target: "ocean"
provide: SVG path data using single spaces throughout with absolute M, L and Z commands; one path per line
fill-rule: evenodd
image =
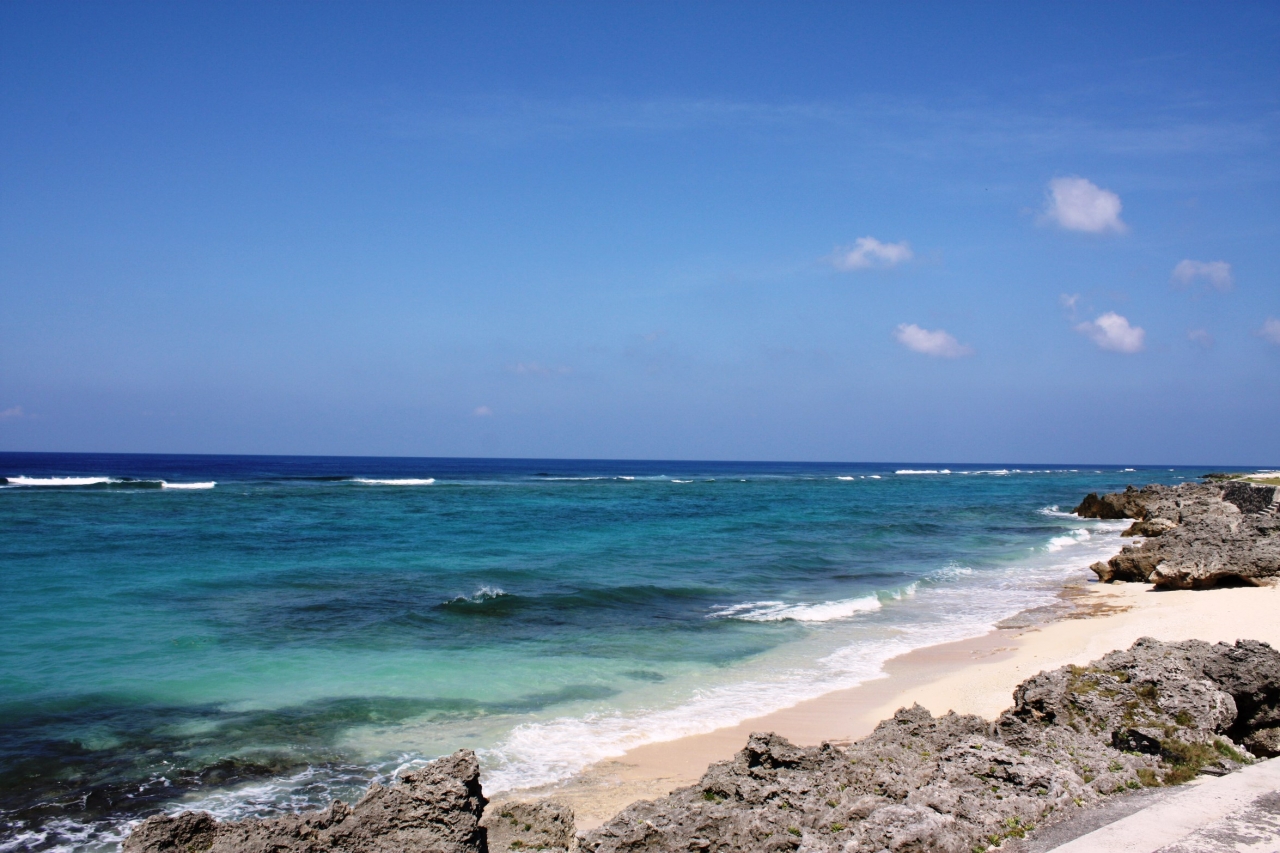
M 480 753 L 487 793 L 550 783 L 631 747 L 727 725 L 878 676 L 885 660 L 913 648 L 980 635 L 1004 618 L 1052 603 L 1064 582 L 1092 577 L 1086 566 L 1117 551 L 1124 522 L 1082 521 L 1068 512 L 1087 492 L 1196 479 L 1209 469 L 1036 465 L 770 463 L 48 454 L 0 455 L 0 851 L 116 850 L 131 822 L 158 811 L 200 808 L 222 817 L 263 816 L 355 798 L 370 781 L 464 746 Z

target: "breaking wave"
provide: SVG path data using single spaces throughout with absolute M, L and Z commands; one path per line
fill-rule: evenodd
M 863 597 L 826 602 L 789 604 L 779 601 L 767 601 L 751 602 L 716 608 L 711 611 L 708 618 L 736 619 L 758 622 L 769 622 L 791 620 L 802 622 L 824 622 L 849 618 L 858 614 L 878 610 L 882 606 L 879 597 L 873 594 Z

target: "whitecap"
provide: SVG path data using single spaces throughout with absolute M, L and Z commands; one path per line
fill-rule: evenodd
M 803 622 L 824 622 L 848 618 L 860 613 L 878 610 L 881 606 L 880 598 L 874 594 L 864 597 L 827 602 L 790 604 L 780 601 L 759 601 L 727 606 L 713 609 L 707 618 L 723 618 L 762 622 L 793 620 Z
M 851 476 L 837 476 L 836 479 L 842 481 L 852 481 L 856 479 L 855 477 Z
M 21 476 L 7 477 L 8 485 L 21 486 L 56 487 L 61 486 L 85 486 L 111 483 L 120 481 L 109 477 L 56 477 L 40 478 Z
M 946 566 L 931 573 L 931 578 L 939 580 L 953 580 L 974 574 L 974 569 L 970 567 L 961 565 L 955 561 L 951 561 Z
M 414 478 L 392 479 L 354 478 L 352 482 L 368 485 L 411 486 L 430 485 L 435 483 L 435 478 Z
M 1072 530 L 1068 535 L 1053 537 L 1045 547 L 1046 551 L 1058 551 L 1065 547 L 1081 543 L 1089 539 L 1092 534 L 1088 529 L 1080 528 Z
M 481 585 L 471 596 L 460 595 L 450 599 L 450 603 L 478 603 L 509 595 L 504 590 L 496 586 Z
M 928 475 L 949 474 L 952 472 L 947 469 L 928 469 L 924 470 L 904 469 L 895 471 L 896 475 Z
M 192 490 L 198 490 L 211 489 L 216 486 L 216 481 L 181 483 L 172 483 L 165 481 L 161 481 L 161 487 L 165 489 Z

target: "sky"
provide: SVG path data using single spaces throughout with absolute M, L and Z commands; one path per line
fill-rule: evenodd
M 1280 5 L 1185 3 L 64 3 L 8 1 L 0 9 L 0 451 L 46 451 L 773 460 L 1280 465 Z

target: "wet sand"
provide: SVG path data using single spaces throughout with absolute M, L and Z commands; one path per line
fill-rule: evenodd
M 1076 583 L 1065 588 L 1059 605 L 1045 612 L 1024 614 L 982 637 L 919 649 L 888 661 L 882 677 L 720 730 L 638 747 L 617 758 L 596 763 L 566 782 L 544 788 L 514 792 L 496 800 L 554 797 L 572 805 L 580 831 L 597 826 L 635 800 L 656 798 L 698 779 L 710 763 L 731 758 L 753 731 L 774 731 L 801 745 L 851 741 L 861 738 L 900 707 L 918 703 L 939 715 L 951 710 L 992 718 L 1011 705 L 1011 693 L 1018 683 L 1040 671 L 1070 664 L 1084 664 L 1147 635 L 1162 640 L 1200 639 L 1213 642 L 1257 638 L 1280 648 L 1280 587 L 1242 588 L 1195 591 L 1156 591 L 1144 584 Z

